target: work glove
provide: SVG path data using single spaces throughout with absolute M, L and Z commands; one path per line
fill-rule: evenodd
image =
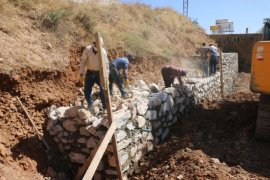
M 129 79 L 125 80 L 124 84 L 125 88 L 129 88 L 130 84 L 129 85 L 129 80 L 127 80 Z
M 84 75 L 81 74 L 80 77 L 79 81 L 79 85 L 82 87 L 84 83 Z

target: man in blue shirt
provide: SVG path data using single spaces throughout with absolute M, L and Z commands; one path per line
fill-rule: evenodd
M 109 87 L 111 95 L 113 95 L 113 83 L 116 83 L 120 91 L 123 98 L 127 98 L 129 97 L 125 87 L 126 86 L 126 88 L 129 84 L 128 77 L 128 70 L 129 60 L 133 60 L 134 59 L 131 55 L 127 55 L 127 57 L 123 57 L 117 58 L 111 61 L 110 66 L 109 86 Z M 123 70 L 123 78 L 121 78 L 120 72 L 118 71 Z M 125 86 L 124 85 L 125 83 Z

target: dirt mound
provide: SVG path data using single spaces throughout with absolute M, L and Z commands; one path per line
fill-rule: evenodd
M 223 102 L 208 103 L 203 108 L 199 108 L 183 119 L 173 131 L 171 139 L 167 142 L 161 145 L 143 162 L 142 175 L 133 178 L 135 179 L 164 179 L 164 177 L 178 179 L 268 179 L 270 176 L 270 158 L 269 154 L 270 144 L 256 140 L 254 135 L 258 106 L 258 95 L 251 93 L 244 93 L 242 92 L 226 97 Z

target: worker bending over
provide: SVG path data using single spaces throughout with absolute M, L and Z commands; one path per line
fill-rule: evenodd
M 178 81 L 179 81 L 180 85 L 183 85 L 182 76 L 186 76 L 187 72 L 184 70 L 182 70 L 176 67 L 172 66 L 164 66 L 163 68 L 162 66 L 161 72 L 164 82 L 166 88 L 171 86 L 173 83 L 175 78 L 177 77 Z

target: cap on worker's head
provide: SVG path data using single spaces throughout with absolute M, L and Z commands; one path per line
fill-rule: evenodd
M 127 58 L 130 60 L 135 60 L 135 56 L 131 54 L 127 54 Z
M 101 36 L 100 39 L 100 43 L 102 47 L 104 44 L 103 38 Z M 96 39 L 94 37 L 93 42 L 94 43 L 96 43 Z
M 182 76 L 186 76 L 187 72 L 186 70 L 182 70 L 181 74 Z

